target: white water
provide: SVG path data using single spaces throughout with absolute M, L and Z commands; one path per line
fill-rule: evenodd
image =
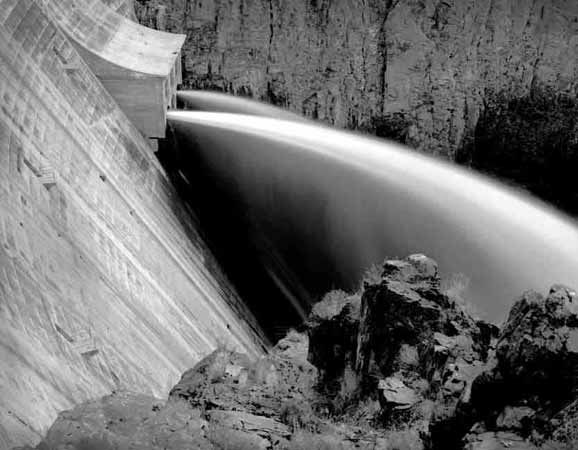
M 202 91 L 179 91 L 177 94 L 177 99 L 180 109 L 194 111 L 217 112 L 243 114 L 302 122 L 307 122 L 307 119 L 303 117 L 286 110 L 263 103 L 229 95 L 208 91 Z
M 491 320 L 500 320 L 512 301 L 525 290 L 532 289 L 544 292 L 555 282 L 578 287 L 578 230 L 575 223 L 544 204 L 484 177 L 393 144 L 305 122 L 276 119 L 254 115 L 193 111 L 170 111 L 168 117 L 181 145 L 199 153 L 217 175 L 232 186 L 281 256 L 287 255 L 288 266 L 298 261 L 304 271 L 323 273 L 322 259 L 316 255 L 327 255 L 343 281 L 352 286 L 369 264 L 380 262 L 387 256 L 403 256 L 416 252 L 424 253 L 437 260 L 443 273 L 465 273 L 470 279 L 469 291 L 464 294 Z M 243 109 L 251 108 L 254 102 L 247 102 Z

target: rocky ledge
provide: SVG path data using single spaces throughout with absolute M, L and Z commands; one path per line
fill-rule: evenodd
M 314 307 L 304 329 L 290 332 L 266 356 L 256 361 L 227 349 L 219 349 L 184 374 L 166 401 L 128 392 L 117 392 L 60 414 L 38 449 L 228 449 L 260 449 L 507 450 L 568 450 L 578 448 L 578 298 L 572 289 L 554 285 L 546 297 L 529 291 L 514 304 L 505 323 L 501 328 L 474 318 L 451 289 L 441 289 L 437 263 L 422 255 L 413 255 L 403 260 L 385 260 L 381 276 L 365 283 L 360 293 L 331 292 Z

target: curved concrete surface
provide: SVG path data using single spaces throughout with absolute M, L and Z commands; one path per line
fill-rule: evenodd
M 114 10 L 121 15 L 126 17 L 131 20 L 135 21 L 137 20 L 135 12 L 133 0 L 103 0 L 105 4 Z
M 67 34 L 80 54 L 127 115 L 146 137 L 165 137 L 165 109 L 175 105 L 176 86 L 181 83 L 180 51 L 186 36 L 153 30 L 138 24 L 120 14 L 100 0 L 42 0 L 49 15 Z M 113 7 L 118 3 L 111 0 Z
M 44 9 L 41 0 L 0 0 L 0 449 L 35 443 L 62 409 L 122 387 L 163 397 L 184 371 L 217 346 L 226 344 L 254 355 L 262 353 L 264 340 L 253 318 L 221 272 L 152 152 L 148 143 L 127 118 Z

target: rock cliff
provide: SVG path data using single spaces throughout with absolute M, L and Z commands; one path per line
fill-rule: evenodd
M 184 88 L 214 89 L 258 98 L 341 127 L 363 130 L 404 143 L 426 152 L 458 160 L 513 181 L 563 207 L 578 210 L 570 175 L 564 168 L 576 163 L 576 115 L 569 112 L 575 110 L 578 66 L 578 3 L 567 0 L 298 0 L 289 2 L 276 0 L 136 0 L 137 17 L 143 24 L 189 35 L 183 52 Z M 525 109 L 514 101 L 522 99 Z
M 402 140 L 430 152 L 453 156 L 473 131 L 481 114 L 496 94 L 506 94 L 509 98 L 522 97 L 537 89 L 550 88 L 559 93 L 575 94 L 578 62 L 578 4 L 565 0 L 495 0 L 486 2 L 447 0 L 338 0 L 332 1 L 302 0 L 287 2 L 268 0 L 222 2 L 218 0 L 137 0 L 137 17 L 145 24 L 189 34 L 184 56 L 185 87 L 216 89 L 261 98 L 342 127 L 365 128 Z
M 452 286 L 441 288 L 436 262 L 422 255 L 413 255 L 403 260 L 386 260 L 381 276 L 366 282 L 362 291 L 352 295 L 334 291 L 315 306 L 302 333 L 292 331 L 265 356 L 255 360 L 225 349 L 218 350 L 185 373 L 166 401 L 121 391 L 61 414 L 38 449 L 53 448 L 80 449 L 168 449 L 191 448 L 214 449 L 295 449 L 472 450 L 570 450 L 578 444 L 577 340 L 578 332 L 578 309 L 574 290 L 555 285 L 546 298 L 536 293 L 526 293 L 515 303 L 508 318 L 501 328 L 473 318 Z

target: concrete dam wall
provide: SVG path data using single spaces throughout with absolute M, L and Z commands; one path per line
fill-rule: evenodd
M 171 104 L 178 79 L 178 55 L 162 55 L 181 38 L 143 29 L 115 12 L 127 2 L 115 2 L 111 10 L 98 0 L 0 0 L 0 449 L 37 442 L 59 412 L 79 402 L 124 387 L 161 396 L 176 382 L 181 372 L 219 345 L 229 345 L 253 355 L 263 352 L 265 340 L 255 320 L 225 278 L 154 155 L 149 132 L 139 117 L 148 117 L 153 124 L 164 123 L 164 109 Z M 126 98 L 114 98 L 124 84 L 130 92 L 149 91 L 152 96 L 132 109 Z M 135 70 L 144 61 L 138 55 L 166 61 L 150 68 L 158 73 Z M 131 47 L 140 35 L 151 44 L 145 52 Z M 151 113 L 146 106 L 155 103 L 164 106 Z

